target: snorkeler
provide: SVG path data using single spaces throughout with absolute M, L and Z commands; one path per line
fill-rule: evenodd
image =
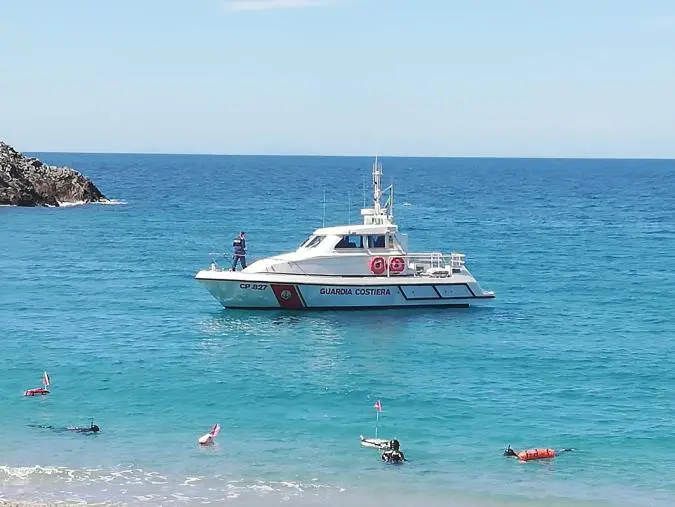
M 94 424 L 92 420 L 89 427 L 67 427 L 67 431 L 71 431 L 81 433 L 97 433 L 101 430 L 100 429 L 97 424 Z
M 383 462 L 397 464 L 401 463 L 405 461 L 405 457 L 402 451 L 400 451 L 400 444 L 398 440 L 395 439 L 390 441 L 389 445 L 389 449 L 383 452 L 381 458 Z
M 64 428 L 62 427 L 57 427 L 50 425 L 30 425 L 28 426 L 43 429 L 49 429 L 55 432 L 70 432 L 90 434 L 94 434 L 99 432 L 100 430 L 99 426 L 93 423 L 93 420 L 88 427 L 68 426 Z
M 572 447 L 558 450 L 546 448 L 536 449 L 530 449 L 518 452 L 512 449 L 510 445 L 509 445 L 503 454 L 504 456 L 515 457 L 522 461 L 527 461 L 541 459 L 548 459 L 553 458 L 565 452 L 573 451 Z

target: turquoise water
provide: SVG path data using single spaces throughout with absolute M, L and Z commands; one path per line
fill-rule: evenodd
M 94 179 L 106 194 L 127 204 L 56 209 L 0 209 L 0 498 L 30 501 L 74 501 L 161 504 L 230 503 L 234 505 L 456 505 L 481 506 L 522 505 L 672 505 L 675 501 L 675 303 L 675 161 L 440 159 L 384 159 L 385 180 L 397 183 L 396 217 L 415 250 L 457 250 L 466 253 L 468 266 L 484 288 L 498 294 L 490 307 L 454 310 L 301 313 L 224 311 L 192 277 L 209 263 L 208 252 L 226 251 L 236 231 L 246 230 L 253 258 L 295 248 L 322 220 L 323 189 L 327 188 L 326 225 L 358 220 L 363 178 L 369 183 L 371 159 L 341 158 L 39 154 L 46 162 L 72 165 Z M 374 435 L 374 400 L 382 400 L 381 436 L 398 438 L 410 462 L 400 468 L 382 465 L 376 452 L 359 447 L 359 434 Z M 500 456 L 507 443 L 518 449 L 539 446 L 576 448 L 552 462 L 522 464 Z M 103 431 L 95 436 L 57 433 L 28 425 L 87 425 L 91 416 Z M 52 374 L 53 394 L 41 399 L 22 398 L 22 390 L 38 386 L 44 368 Z M 200 449 L 195 441 L 217 421 L 223 426 L 216 448 Z

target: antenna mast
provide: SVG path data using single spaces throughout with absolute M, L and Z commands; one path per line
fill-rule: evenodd
M 390 188 L 389 206 L 387 212 L 390 218 L 393 217 L 394 201 L 394 186 L 393 181 L 392 183 L 389 188 Z
M 366 189 L 365 180 L 365 176 L 362 177 L 363 196 L 363 208 L 366 208 Z
M 351 224 L 351 191 L 349 191 L 348 194 L 348 219 L 347 223 L 350 224 Z
M 374 191 L 373 189 L 374 203 L 373 202 L 374 209 L 374 213 L 377 217 L 381 212 L 380 204 L 381 192 L 381 185 L 382 167 L 378 160 L 377 155 L 373 167 L 373 183 Z
M 326 203 L 326 189 L 324 185 L 323 200 L 323 212 L 322 227 L 325 227 L 325 221 Z

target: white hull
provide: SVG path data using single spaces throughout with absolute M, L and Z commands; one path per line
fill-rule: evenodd
M 254 309 L 331 310 L 423 307 L 467 307 L 493 300 L 494 294 L 483 292 L 475 281 L 470 277 L 426 278 L 408 276 L 386 277 L 367 276 L 359 277 L 291 275 L 204 270 L 197 274 L 196 278 L 225 308 Z

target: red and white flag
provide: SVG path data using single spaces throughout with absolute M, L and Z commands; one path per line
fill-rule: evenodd
M 382 411 L 382 407 L 380 401 L 381 400 L 377 400 L 374 405 L 374 409 L 375 408 L 377 412 L 381 412 Z
M 50 378 L 46 371 L 43 374 L 43 384 L 45 387 L 49 387 L 50 385 Z

